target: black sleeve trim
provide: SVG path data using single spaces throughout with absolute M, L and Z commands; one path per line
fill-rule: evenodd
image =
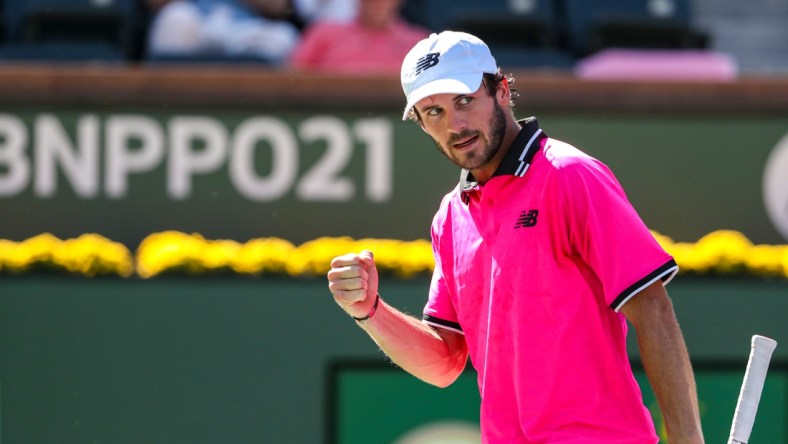
M 463 333 L 462 329 L 459 323 L 448 321 L 425 314 L 424 313 L 422 321 L 428 324 L 462 333 Z
M 611 309 L 618 311 L 623 304 L 625 302 L 635 294 L 650 283 L 660 279 L 664 282 L 669 281 L 678 269 L 678 264 L 672 259 L 658 268 L 623 291 L 610 305 Z

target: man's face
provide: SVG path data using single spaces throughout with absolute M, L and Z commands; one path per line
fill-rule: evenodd
M 418 101 L 415 107 L 420 116 L 423 129 L 434 141 L 436 145 L 443 154 L 459 167 L 471 170 L 475 170 L 486 167 L 500 150 L 506 127 L 506 115 L 499 98 L 501 91 L 500 87 L 495 97 L 489 95 L 484 84 L 475 92 L 467 95 L 437 94 Z
M 399 17 L 401 5 L 401 0 L 361 0 L 359 3 L 358 18 L 361 23 L 365 26 L 373 28 L 385 28 Z

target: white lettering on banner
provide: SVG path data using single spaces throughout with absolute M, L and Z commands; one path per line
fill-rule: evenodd
M 341 120 L 331 117 L 324 116 L 309 119 L 300 126 L 300 137 L 307 142 L 326 140 L 327 146 L 325 154 L 304 176 L 296 188 L 296 195 L 305 200 L 349 200 L 355 192 L 354 184 L 347 178 L 338 176 L 352 157 L 352 142 L 345 124 Z
M 392 191 L 392 144 L 393 138 L 392 127 L 386 119 L 370 119 L 357 122 L 354 128 L 355 135 L 367 145 L 366 167 L 367 196 L 374 202 L 385 202 L 391 197 Z
M 0 118 L 0 196 L 13 196 L 22 192 L 28 185 L 30 178 L 30 163 L 24 154 L 28 141 L 26 128 L 22 120 L 12 115 L 2 114 Z
M 168 164 L 168 178 L 167 182 L 169 195 L 176 199 L 184 199 L 190 196 L 192 191 L 191 177 L 196 173 L 209 173 L 218 170 L 222 165 L 226 157 L 227 131 L 221 123 L 214 119 L 206 117 L 175 117 L 169 121 L 170 149 L 170 158 Z M 204 143 L 202 149 L 196 150 L 192 149 L 195 141 L 200 141 Z
M 99 190 L 98 178 L 99 132 L 99 123 L 97 117 L 89 115 L 83 116 L 78 120 L 76 144 L 72 144 L 61 123 L 54 115 L 46 114 L 39 117 L 35 123 L 35 169 L 34 190 L 36 195 L 40 197 L 54 197 L 57 186 L 57 169 L 59 165 L 78 197 L 87 198 L 95 197 Z
M 782 236 L 788 241 L 788 133 L 782 137 L 768 158 L 766 163 L 762 185 L 764 202 L 769 216 L 775 227 Z
M 295 129 L 276 117 L 253 116 L 242 121 L 232 132 L 221 120 L 208 116 L 173 116 L 165 122 L 143 115 L 110 115 L 103 118 L 90 114 L 79 116 L 74 128 L 68 128 L 56 114 L 41 114 L 33 117 L 31 124 L 14 115 L 0 114 L 0 196 L 13 197 L 31 188 L 37 198 L 50 198 L 57 195 L 60 187 L 70 187 L 79 198 L 92 199 L 103 193 L 110 199 L 122 199 L 129 196 L 131 176 L 144 176 L 163 169 L 166 173 L 166 193 L 170 198 L 181 200 L 190 198 L 195 192 L 194 178 L 201 175 L 216 174 L 226 168 L 230 184 L 245 198 L 256 201 L 274 201 L 292 193 L 300 201 L 351 201 L 363 189 L 365 198 L 372 202 L 385 202 L 392 197 L 393 143 L 392 123 L 387 119 L 373 118 L 348 122 L 332 116 L 316 116 L 303 120 Z M 299 177 L 300 151 L 316 144 L 326 146 L 318 159 Z M 364 177 L 353 177 L 347 170 L 348 165 L 359 155 L 364 157 Z M 261 149 L 270 149 L 270 169 L 258 172 L 260 162 L 254 162 Z
M 106 124 L 106 193 L 109 198 L 120 199 L 126 196 L 128 192 L 128 178 L 131 173 L 143 173 L 153 170 L 162 161 L 164 154 L 164 144 L 163 131 L 159 123 L 148 117 L 132 115 L 116 116 L 107 117 Z M 137 142 L 138 146 L 132 147 L 132 142 Z
M 238 190 L 246 197 L 252 200 L 263 201 L 270 201 L 278 199 L 288 192 L 294 182 L 297 175 L 298 154 L 298 145 L 289 127 L 277 119 L 262 117 L 256 117 L 243 122 L 236 131 L 233 143 L 230 164 L 230 178 Z M 269 141 L 272 152 L 272 166 L 270 175 L 266 177 L 257 176 L 254 166 L 254 152 L 258 141 Z

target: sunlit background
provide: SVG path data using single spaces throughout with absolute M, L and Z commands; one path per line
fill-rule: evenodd
M 400 61 L 415 41 L 442 29 L 470 31 L 486 40 L 504 71 L 515 75 L 518 117 L 536 116 L 547 134 L 580 147 L 612 168 L 641 217 L 682 268 L 669 288 L 695 367 L 707 443 L 726 440 L 753 333 L 788 341 L 788 7 L 785 0 L 490 0 L 1 0 L 0 15 L 0 443 L 478 443 L 478 394 L 471 365 L 456 384 L 444 390 L 427 386 L 388 363 L 374 345 L 333 302 L 324 282 L 331 257 L 351 251 L 373 250 L 382 275 L 381 292 L 389 303 L 419 317 L 425 301 L 433 262 L 428 228 L 441 197 L 455 186 L 460 175 L 413 122 L 400 120 L 404 103 L 399 81 Z M 750 443 L 788 443 L 788 347 L 781 343 L 775 352 Z M 641 369 L 634 337 L 630 337 L 632 364 L 661 435 L 665 433 L 659 411 Z

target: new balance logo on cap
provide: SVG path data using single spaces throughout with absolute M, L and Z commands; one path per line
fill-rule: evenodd
M 418 59 L 416 67 L 416 75 L 418 75 L 425 70 L 430 68 L 438 64 L 439 60 L 439 53 L 429 53 Z
M 516 229 L 521 228 L 526 228 L 535 226 L 537 224 L 538 210 L 524 210 L 518 219 L 514 228 Z

